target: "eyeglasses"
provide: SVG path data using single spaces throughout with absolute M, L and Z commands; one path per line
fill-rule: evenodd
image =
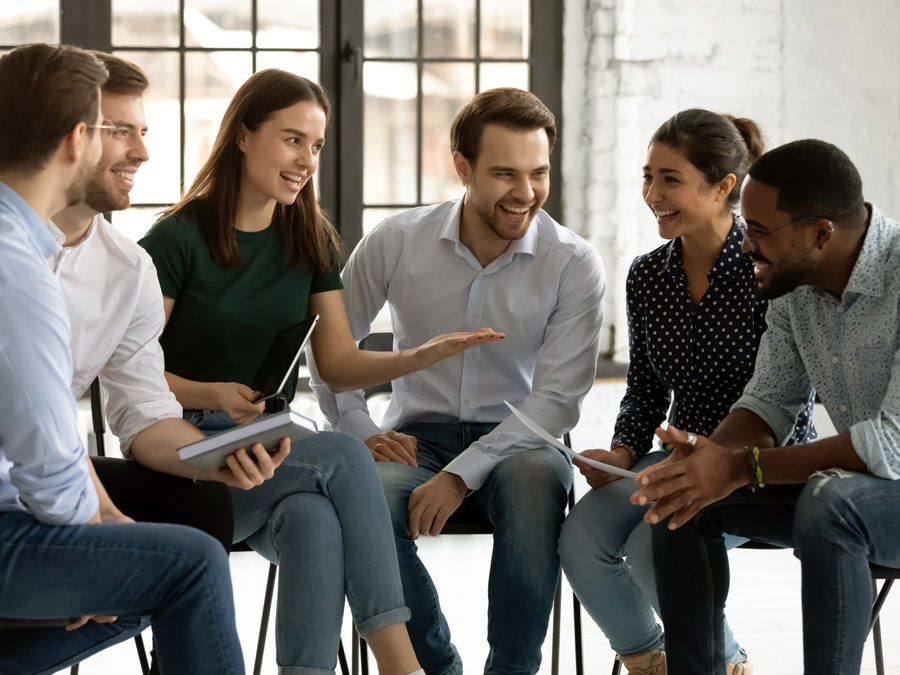
M 108 131 L 111 133 L 119 128 L 115 125 L 107 124 L 102 124 L 98 125 L 85 125 L 90 129 L 98 129 L 104 131 Z
M 807 215 L 794 218 L 789 222 L 768 230 L 764 230 L 752 229 L 752 225 L 750 225 L 742 218 L 737 219 L 737 225 L 745 241 L 749 243 L 754 243 L 769 236 L 775 232 L 805 219 L 809 219 L 822 220 L 821 216 Z

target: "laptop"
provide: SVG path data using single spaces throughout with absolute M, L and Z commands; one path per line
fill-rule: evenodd
M 258 403 L 281 396 L 282 392 L 295 369 L 301 354 L 308 344 L 314 328 L 319 318 L 317 314 L 306 318 L 298 323 L 282 330 L 275 337 L 268 351 L 249 386 L 262 395 L 253 402 Z

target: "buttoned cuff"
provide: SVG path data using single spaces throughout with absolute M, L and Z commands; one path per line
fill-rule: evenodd
M 344 433 L 360 440 L 364 442 L 373 436 L 384 433 L 383 429 L 376 425 L 367 412 L 362 409 L 354 409 L 342 415 L 338 421 L 336 431 Z
M 782 446 L 789 440 L 793 432 L 796 419 L 782 409 L 751 394 L 744 393 L 731 408 L 730 412 L 741 408 L 746 409 L 760 417 L 770 428 L 775 438 L 776 445 Z
M 494 467 L 497 458 L 486 453 L 478 447 L 470 446 L 447 465 L 442 470 L 460 476 L 470 490 L 480 489 Z
M 900 477 L 888 464 L 884 449 L 888 442 L 876 421 L 869 419 L 850 426 L 850 435 L 852 444 L 855 451 L 872 475 L 885 479 L 896 480 Z

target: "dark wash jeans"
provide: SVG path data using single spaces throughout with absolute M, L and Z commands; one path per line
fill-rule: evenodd
M 727 533 L 794 549 L 801 562 L 805 673 L 820 675 L 851 675 L 859 672 L 873 599 L 869 562 L 900 568 L 900 482 L 839 470 L 828 470 L 814 474 L 806 485 L 767 486 L 754 493 L 744 488 L 704 510 L 689 523 L 674 531 L 667 530 L 668 519 L 653 527 L 653 550 L 660 606 L 665 629 L 669 675 L 724 674 L 726 661 L 720 637 L 729 583 L 728 561 L 722 534 Z M 757 595 L 764 604 L 767 588 L 760 588 Z

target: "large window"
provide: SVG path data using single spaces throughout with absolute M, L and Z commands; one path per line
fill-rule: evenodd
M 553 0 L 343 0 L 187 0 L 1 0 L 0 51 L 31 41 L 64 41 L 113 52 L 140 65 L 150 77 L 151 87 L 145 100 L 151 161 L 142 167 L 132 195 L 133 209 L 113 215 L 116 225 L 136 239 L 149 227 L 158 211 L 177 200 L 207 157 L 229 98 L 250 74 L 266 67 L 279 67 L 320 81 L 329 92 L 335 109 L 318 177 L 322 203 L 351 249 L 366 230 L 388 215 L 413 206 L 449 199 L 462 193 L 449 156 L 449 126 L 458 109 L 477 92 L 497 85 L 531 88 L 559 115 L 561 71 L 561 3 Z M 558 217 L 558 169 L 548 209 Z M 559 165 L 558 149 L 553 164 Z

